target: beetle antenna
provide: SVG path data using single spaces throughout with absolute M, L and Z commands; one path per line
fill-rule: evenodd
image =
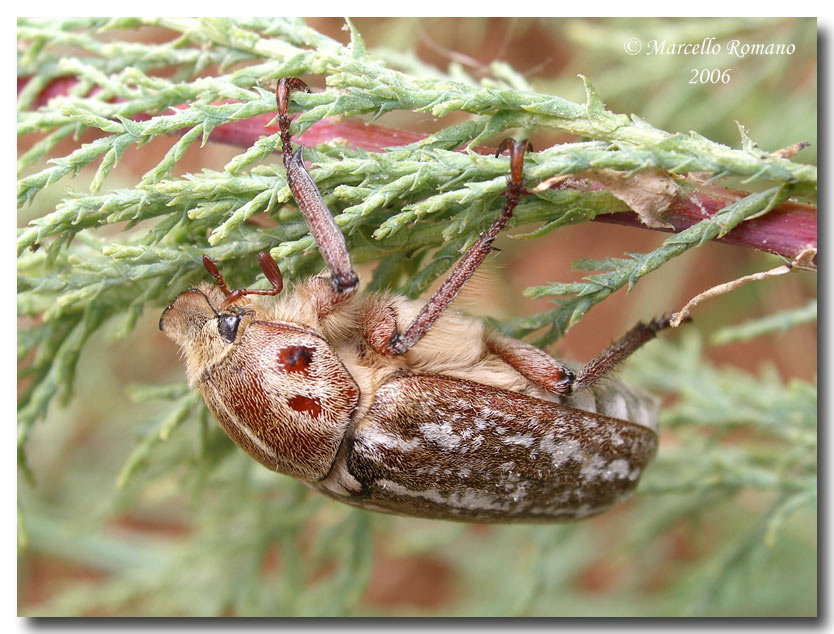
M 247 295 L 257 295 L 274 296 L 280 293 L 283 288 L 283 278 L 276 262 L 267 251 L 260 251 L 258 255 L 259 265 L 266 278 L 272 284 L 272 289 L 240 289 L 230 290 L 226 283 L 215 262 L 209 256 L 203 255 L 203 263 L 205 267 L 226 296 L 222 306 L 227 306 Z
M 207 255 L 203 255 L 202 260 L 204 266 L 220 288 L 225 296 L 229 296 L 231 292 L 226 283 L 215 262 Z

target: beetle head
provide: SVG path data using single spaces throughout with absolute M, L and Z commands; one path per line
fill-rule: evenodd
M 159 328 L 181 347 L 190 385 L 200 389 L 207 405 L 224 430 L 236 444 L 268 468 L 309 481 L 319 480 L 328 474 L 359 400 L 358 386 L 325 338 L 315 330 L 303 324 L 276 320 L 256 302 L 242 297 L 230 305 L 224 304 L 225 294 L 215 286 L 204 284 L 181 293 L 162 314 Z
M 208 283 L 182 292 L 165 310 L 159 321 L 160 330 L 180 346 L 186 362 L 189 381 L 193 386 L 202 370 L 217 363 L 228 353 L 232 345 L 238 340 L 254 312 L 249 301 L 243 298 L 231 305 L 224 305 L 225 295 L 215 286 Z

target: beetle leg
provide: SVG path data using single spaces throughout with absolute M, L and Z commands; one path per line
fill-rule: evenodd
M 290 188 L 322 256 L 331 273 L 331 282 L 335 295 L 333 306 L 353 296 L 358 288 L 359 280 L 352 267 L 345 239 L 324 201 L 321 194 L 303 162 L 301 147 L 293 154 L 290 136 L 290 119 L 287 114 L 290 91 L 298 89 L 309 90 L 304 82 L 296 78 L 281 78 L 276 91 L 276 97 L 284 163 Z
M 510 153 L 511 172 L 507 179 L 507 187 L 505 204 L 501 214 L 488 231 L 482 234 L 477 241 L 458 262 L 452 272 L 426 304 L 412 323 L 402 335 L 395 333 L 388 348 L 390 354 L 397 355 L 405 353 L 423 337 L 458 294 L 463 286 L 471 277 L 492 249 L 494 239 L 507 223 L 524 192 L 523 183 L 523 170 L 524 152 L 532 147 L 528 141 L 521 142 L 511 139 L 505 139 L 498 148 L 496 156 L 508 149 Z
M 364 341 L 377 353 L 388 356 L 394 354 L 390 349 L 398 334 L 397 323 L 397 312 L 391 303 L 381 296 L 369 297 L 363 303 L 358 322 L 359 330 Z
M 615 342 L 595 358 L 586 364 L 577 374 L 575 379 L 570 387 L 570 392 L 574 392 L 591 385 L 602 377 L 607 375 L 613 368 L 627 358 L 644 344 L 654 338 L 659 331 L 670 327 L 670 318 L 663 317 L 651 320 L 648 324 L 639 323 L 631 329 L 620 339 Z
M 488 350 L 499 357 L 530 381 L 549 391 L 562 396 L 570 395 L 575 379 L 574 372 L 542 350 L 524 342 L 514 339 L 491 333 L 486 338 L 485 342 Z
M 204 254 L 203 259 L 204 266 L 226 296 L 223 305 L 228 305 L 247 295 L 259 295 L 274 296 L 281 292 L 283 285 L 283 280 L 279 268 L 268 252 L 263 251 L 258 253 L 258 259 L 260 267 L 265 276 L 272 286 L 272 289 L 240 289 L 230 290 L 227 285 L 215 262 L 209 257 Z
M 310 91 L 306 83 L 299 79 L 290 77 L 279 79 L 276 91 L 276 100 L 277 104 L 280 135 L 282 143 L 282 151 L 285 168 L 288 167 L 289 158 L 292 154 L 291 138 L 289 130 L 291 121 L 288 115 L 289 103 L 289 94 L 294 90 L 302 90 L 309 93 Z

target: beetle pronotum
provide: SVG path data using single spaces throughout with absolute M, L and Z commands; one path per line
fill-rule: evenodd
M 523 161 L 530 144 L 505 139 L 495 154 L 509 151 L 510 170 L 503 212 L 466 253 L 434 295 L 425 303 L 383 293 L 360 293 L 344 239 L 303 162 L 301 147 L 293 154 L 290 138 L 289 93 L 307 87 L 299 79 L 281 79 L 277 88 L 278 117 L 288 182 L 329 271 L 295 285 L 292 291 L 278 296 L 284 285 L 278 267 L 265 251 L 258 256 L 271 290 L 229 289 L 215 263 L 204 255 L 204 265 L 216 282 L 183 291 L 162 314 L 159 327 L 182 348 L 190 385 L 200 391 L 209 409 L 233 441 L 267 468 L 299 478 L 326 495 L 366 509 L 435 518 L 477 521 L 572 520 L 598 514 L 629 495 L 657 450 L 657 400 L 608 376 L 610 369 L 668 325 L 666 318 L 637 326 L 592 361 L 575 371 L 529 344 L 496 334 L 479 320 L 448 310 L 451 302 L 491 250 L 491 246 L 523 195 Z

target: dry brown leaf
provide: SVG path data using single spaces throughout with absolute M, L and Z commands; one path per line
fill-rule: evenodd
M 664 172 L 648 170 L 628 175 L 624 172 L 607 169 L 593 169 L 570 175 L 557 176 L 547 179 L 531 190 L 537 192 L 557 187 L 569 180 L 587 179 L 597 181 L 638 215 L 642 223 L 653 228 L 675 228 L 670 224 L 661 219 L 661 215 L 671 204 L 679 189 L 674 180 Z
M 697 184 L 703 184 L 714 176 L 713 172 L 694 171 L 686 173 L 686 179 Z
M 575 174 L 570 174 L 566 175 L 561 175 L 548 178 L 541 182 L 529 191 L 536 193 L 545 191 L 559 187 L 562 184 L 572 179 L 575 179 L 579 176 Z
M 677 192 L 677 186 L 672 178 L 662 172 L 652 170 L 639 172 L 627 177 L 624 173 L 613 170 L 603 169 L 590 171 L 590 177 L 604 185 L 613 195 L 631 208 L 645 225 L 655 228 L 675 228 L 669 223 L 661 219 L 661 215 L 671 204 Z
M 810 142 L 799 142 L 786 147 L 776 151 L 771 154 L 772 157 L 786 159 L 790 158 L 796 154 L 803 149 L 810 146 Z

